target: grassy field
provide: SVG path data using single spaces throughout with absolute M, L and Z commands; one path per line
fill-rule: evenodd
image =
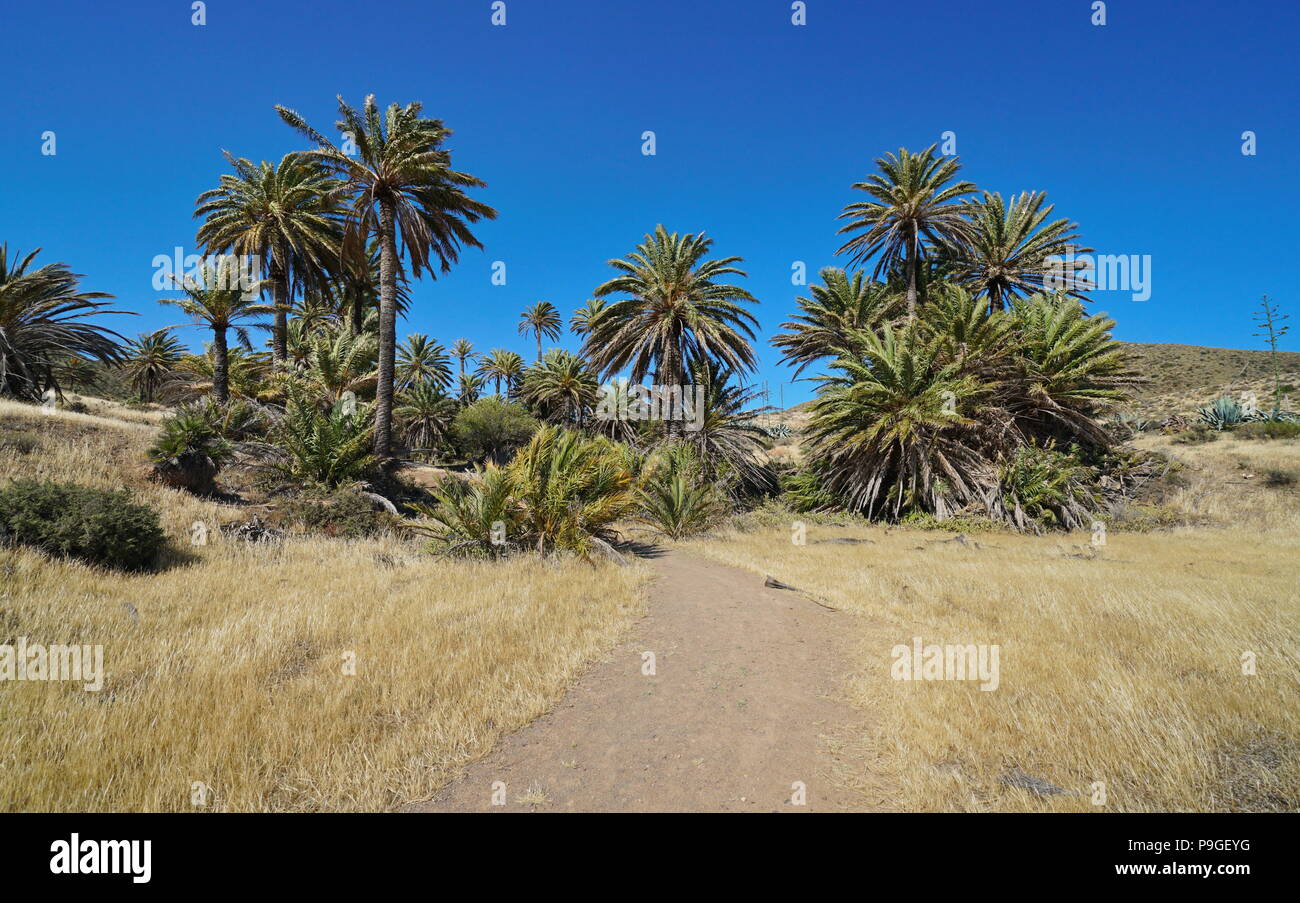
M 868 733 L 845 746 L 860 758 L 848 776 L 881 807 L 908 811 L 967 810 L 1194 811 L 1295 809 L 1300 803 L 1300 686 L 1298 580 L 1300 576 L 1300 499 L 1294 487 L 1267 485 L 1257 476 L 1269 469 L 1298 471 L 1300 448 L 1295 442 L 1223 442 L 1172 451 L 1187 461 L 1184 484 L 1169 500 L 1170 508 L 1197 525 L 1143 533 L 1110 532 L 1103 547 L 1094 547 L 1089 534 L 1030 536 L 982 532 L 956 543 L 948 532 L 809 524 L 806 545 L 794 545 L 790 523 L 753 526 L 689 544 L 691 550 L 795 585 L 843 611 L 845 629 L 857 637 L 858 663 L 848 694 L 870 722 Z M 891 650 L 915 637 L 928 644 L 997 644 L 1000 648 L 1000 686 L 983 692 L 974 681 L 894 681 Z M 1066 792 L 1043 796 L 1015 786 L 1018 773 L 1048 782 Z M 1243 654 L 1254 654 L 1256 675 L 1243 675 Z M 1096 782 L 1104 784 L 1105 806 L 1092 803 Z
M 397 537 L 363 542 L 293 537 L 280 546 L 253 546 L 220 538 L 214 527 L 239 513 L 146 482 L 139 461 L 155 430 L 143 424 L 65 412 L 43 415 L 32 406 L 0 401 L 0 485 L 15 477 L 46 477 L 108 487 L 127 485 L 159 510 L 177 549 L 160 573 L 129 575 L 50 560 L 27 550 L 0 549 L 0 644 L 25 636 L 32 643 L 103 644 L 107 678 L 102 692 L 86 692 L 79 683 L 11 682 L 0 695 L 0 811 L 193 810 L 196 797 L 211 811 L 391 809 L 431 793 L 462 765 L 553 705 L 584 666 L 607 650 L 641 610 L 646 569 L 521 559 L 501 564 L 440 561 Z M 208 523 L 212 542 L 196 548 L 188 541 L 195 520 Z

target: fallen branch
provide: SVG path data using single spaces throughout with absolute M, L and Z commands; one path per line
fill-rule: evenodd
M 770 576 L 766 576 L 764 586 L 769 588 L 792 591 L 800 594 L 822 607 L 832 611 L 839 612 L 841 609 L 831 606 L 812 594 L 791 585 L 786 584 L 776 580 Z

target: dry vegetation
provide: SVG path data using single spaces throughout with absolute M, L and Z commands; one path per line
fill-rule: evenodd
M 1300 575 L 1300 495 L 1293 486 L 1267 484 L 1261 474 L 1300 468 L 1300 443 L 1226 441 L 1172 451 L 1189 465 L 1168 503 L 1174 512 L 1198 525 L 1141 533 L 1112 531 L 1102 549 L 1094 549 L 1087 533 L 1034 537 L 995 532 L 971 534 L 966 543 L 950 541 L 948 533 L 863 526 L 809 526 L 807 545 L 793 546 L 789 523 L 738 530 L 689 546 L 700 553 L 798 586 L 844 610 L 845 629 L 857 633 L 860 668 L 850 682 L 850 697 L 871 719 L 870 735 L 851 745 L 861 756 L 852 777 L 881 807 L 899 810 L 1093 810 L 1091 784 L 1106 782 L 1106 811 L 1193 810 L 1292 810 L 1300 805 L 1300 738 L 1297 579 Z M 1002 685 L 987 693 L 972 682 L 892 681 L 890 650 L 919 636 L 928 644 L 999 644 Z M 1041 796 L 1005 783 L 1017 771 L 1063 788 L 1063 794 Z M 1257 675 L 1242 674 L 1245 651 L 1257 656 Z M 868 540 L 860 544 L 826 543 L 835 537 Z
M 211 787 L 206 809 L 215 810 L 385 810 L 428 795 L 467 762 L 551 706 L 587 663 L 607 650 L 640 610 L 645 569 L 519 559 L 497 564 L 440 561 L 397 537 L 368 541 L 292 538 L 280 546 L 253 546 L 212 535 L 209 546 L 189 546 L 191 524 L 232 519 L 230 509 L 146 483 L 139 463 L 155 429 L 141 424 L 61 411 L 45 417 L 33 406 L 0 401 L 0 485 L 18 476 L 59 479 L 106 487 L 129 486 L 162 512 L 164 525 L 177 547 L 166 570 L 137 575 L 106 572 L 16 549 L 0 549 L 0 642 L 103 644 L 107 681 L 98 694 L 71 683 L 10 682 L 0 696 L 0 810 L 189 810 L 194 781 Z M 346 653 L 355 654 L 355 676 L 344 674 Z

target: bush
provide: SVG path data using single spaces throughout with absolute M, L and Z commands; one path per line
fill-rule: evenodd
M 1288 488 L 1297 484 L 1297 476 L 1295 472 L 1286 470 L 1273 469 L 1265 472 L 1263 480 L 1263 485 L 1273 488 Z
M 287 521 L 297 523 L 309 531 L 332 537 L 347 538 L 362 538 L 375 536 L 395 529 L 401 520 L 384 510 L 377 510 L 372 500 L 354 489 L 340 489 L 323 498 L 298 497 L 281 506 L 281 511 Z
M 1242 439 L 1259 440 L 1275 440 L 1300 438 L 1300 422 L 1288 421 L 1261 421 L 1247 423 L 1240 426 L 1234 431 L 1234 435 Z
M 141 570 L 152 563 L 166 540 L 157 513 L 152 508 L 132 502 L 130 493 L 57 483 L 21 480 L 0 491 L 0 532 L 6 540 L 40 549 L 51 555 L 77 558 L 93 564 L 126 570 Z
M 539 424 L 521 405 L 490 396 L 475 402 L 458 413 L 452 425 L 452 437 L 459 452 L 471 461 L 481 462 L 487 460 L 499 464 L 508 459 L 513 452 L 525 445 L 537 430 Z
M 147 454 L 154 464 L 153 478 L 169 486 L 203 494 L 212 494 L 217 490 L 214 481 L 222 466 L 235 454 L 234 445 L 222 436 L 213 421 L 211 411 L 202 404 L 180 407 L 174 415 L 163 422 L 159 436 Z
M 671 539 L 677 539 L 706 530 L 717 522 L 726 512 L 725 499 L 715 485 L 704 480 L 700 463 L 692 448 L 684 444 L 671 444 L 664 447 L 646 469 L 643 486 L 635 496 L 642 510 L 639 519 L 655 527 Z
M 1010 520 L 1018 529 L 1049 527 L 1077 528 L 1091 522 L 1091 512 L 1100 507 L 1100 497 L 1093 485 L 1096 476 L 1093 470 L 1080 462 L 1076 455 L 1060 452 L 1053 447 L 1022 446 L 1001 469 L 999 489 Z

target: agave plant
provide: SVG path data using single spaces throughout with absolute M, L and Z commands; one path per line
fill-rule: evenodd
M 1201 408 L 1198 412 L 1201 421 L 1217 431 L 1227 430 L 1242 423 L 1247 419 L 1241 404 L 1237 401 L 1227 396 L 1222 396 L 1214 401 L 1211 405 Z

